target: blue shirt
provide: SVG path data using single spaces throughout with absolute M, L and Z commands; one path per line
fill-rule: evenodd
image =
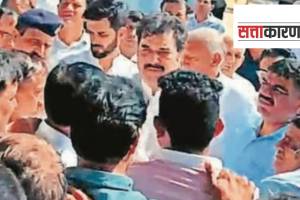
M 265 179 L 262 181 L 260 189 L 260 199 L 262 200 L 277 199 L 300 199 L 300 171 L 298 168 L 298 170 L 291 172 L 279 174 Z
M 219 137 L 214 140 L 210 146 L 211 150 L 211 155 L 220 158 L 223 162 L 225 167 L 230 169 L 241 175 L 248 177 L 251 180 L 258 186 L 260 186 L 261 180 L 267 177 L 275 175 L 273 165 L 276 149 L 276 145 L 284 136 L 288 127 L 286 125 L 270 135 L 258 137 L 257 133 L 261 124 L 262 123 L 258 123 L 256 129 L 249 127 L 247 132 L 247 128 L 243 130 L 242 128 L 240 132 L 225 132 Z
M 235 165 L 231 168 L 239 174 L 243 175 L 254 181 L 257 186 L 260 186 L 261 180 L 267 177 L 274 175 L 275 173 L 273 165 L 276 151 L 276 146 L 279 141 L 283 138 L 287 130 L 286 126 L 276 131 L 272 135 L 257 137 L 254 139 L 245 147 L 237 158 Z
M 223 33 L 225 32 L 225 28 L 222 21 L 212 15 L 212 14 L 208 16 L 208 18 L 204 21 L 199 23 L 194 15 L 190 16 L 187 23 L 187 29 L 190 31 L 203 27 L 210 28 L 214 29 L 221 33 Z
M 117 175 L 115 174 L 101 171 L 93 170 L 82 168 L 76 167 L 78 168 L 68 168 L 66 171 L 66 176 L 69 184 L 79 189 L 81 189 L 90 197 L 94 200 L 145 200 L 146 198 L 140 193 L 132 190 L 133 186 L 133 182 L 132 179 L 126 176 Z

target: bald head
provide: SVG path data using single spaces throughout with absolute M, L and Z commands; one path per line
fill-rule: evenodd
M 224 49 L 223 36 L 215 30 L 207 28 L 201 28 L 196 30 L 192 31 L 188 34 L 188 39 L 185 48 L 184 55 L 184 59 L 183 65 L 188 69 L 202 73 L 207 75 L 211 77 L 211 78 L 215 78 L 219 73 L 221 64 L 224 58 Z

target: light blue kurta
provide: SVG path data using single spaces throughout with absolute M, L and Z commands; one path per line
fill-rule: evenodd
M 260 189 L 260 200 L 278 199 L 282 198 L 283 199 L 287 199 L 291 200 L 296 199 L 300 199 L 300 169 L 297 170 L 292 172 L 291 172 L 279 174 L 265 179 L 262 181 Z

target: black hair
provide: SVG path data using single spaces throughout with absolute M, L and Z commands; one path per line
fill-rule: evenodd
M 270 57 L 275 58 L 277 57 L 290 58 L 296 59 L 296 55 L 293 53 L 291 49 L 277 48 L 273 48 L 269 49 L 264 49 L 261 55 L 260 61 L 261 60 L 266 57 Z
M 20 183 L 15 175 L 12 171 L 12 170 L 8 168 L 2 163 L 0 163 L 0 188 L 1 200 L 25 200 L 27 199 L 24 191 Z
M 173 31 L 174 38 L 176 42 L 177 51 L 179 52 L 183 50 L 185 42 L 187 38 L 187 31 L 183 23 L 178 20 L 177 17 L 169 15 L 168 13 L 157 13 L 159 14 L 150 15 L 143 18 L 143 19 L 137 28 L 138 43 L 139 42 L 140 42 L 142 38 L 157 34 L 162 34 L 171 31 Z
M 268 72 L 269 71 L 276 74 L 281 77 L 284 77 L 285 79 L 292 80 L 294 84 L 295 87 L 300 90 L 300 64 L 298 60 L 297 59 L 289 58 L 285 58 L 274 63 L 268 68 Z
M 216 80 L 211 79 L 207 76 L 194 72 L 189 71 L 177 70 L 159 79 L 159 86 L 162 90 L 159 102 L 159 118 L 160 120 L 167 130 L 170 136 L 172 148 L 176 150 L 190 153 L 202 151 L 206 148 L 213 137 L 217 121 L 219 118 L 219 97 L 220 93 L 223 88 L 222 84 Z
M 90 20 L 100 20 L 106 18 L 109 20 L 112 28 L 117 31 L 118 30 L 123 26 L 123 18 L 124 12 L 123 14 L 124 3 L 120 1 L 110 0 L 97 0 L 89 3 L 83 15 L 85 19 Z
M 138 135 L 138 130 L 144 122 L 146 117 L 146 106 L 143 95 L 142 90 L 134 84 L 131 80 L 120 77 L 107 77 L 106 80 L 102 80 L 103 85 L 98 88 L 98 90 L 93 90 L 88 88 L 84 89 L 86 91 L 85 100 L 82 104 L 87 110 L 82 112 L 80 121 L 72 125 L 71 126 L 71 137 L 74 148 L 79 156 L 91 162 L 101 164 L 117 164 L 128 152 L 131 146 L 137 141 Z M 92 86 L 86 85 L 88 87 Z
M 21 68 L 25 65 L 27 65 L 27 64 L 23 58 L 16 52 L 9 52 L 4 50 L 0 50 L 0 91 L 4 91 L 8 83 L 13 83 L 17 82 L 21 80 L 22 76 Z
M 100 86 L 102 83 L 95 81 L 95 77 L 103 76 L 103 72 L 97 67 L 83 62 L 79 62 L 77 63 L 69 64 L 69 65 L 62 63 L 58 64 L 49 74 L 46 81 L 44 92 L 45 109 L 48 118 L 58 125 L 62 125 L 66 126 L 70 125 L 72 121 L 81 114 L 80 111 L 81 107 L 77 107 L 77 102 L 75 101 L 77 96 L 83 95 L 81 89 L 84 85 L 93 84 L 95 88 L 90 87 L 90 89 L 94 89 Z
M 162 10 L 163 12 L 163 8 L 166 3 L 179 3 L 184 2 L 184 4 L 186 8 L 186 15 L 190 14 L 190 8 L 187 2 L 187 0 L 163 0 L 160 5 L 161 12 Z

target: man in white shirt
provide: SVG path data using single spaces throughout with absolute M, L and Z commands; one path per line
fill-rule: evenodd
M 219 81 L 211 79 L 205 75 L 190 71 L 177 70 L 159 79 L 159 87 L 162 89 L 159 101 L 159 114 L 155 117 L 154 124 L 157 131 L 158 139 L 166 137 L 170 137 L 170 144 L 166 148 L 160 150 L 150 157 L 150 161 L 135 164 L 129 168 L 129 174 L 134 180 L 136 189 L 140 191 L 148 197 L 152 199 L 177 200 L 187 199 L 192 200 L 204 199 L 208 200 L 213 199 L 210 181 L 203 166 L 207 162 L 212 164 L 215 168 L 222 169 L 222 162 L 212 157 L 206 156 L 207 148 L 210 141 L 214 136 L 215 128 L 219 122 L 219 96 L 222 89 L 222 85 Z
M 242 88 L 236 85 L 234 81 L 226 76 L 221 71 L 221 66 L 224 61 L 225 53 L 223 43 L 223 37 L 215 30 L 207 28 L 202 28 L 190 32 L 187 41 L 184 52 L 183 64 L 184 68 L 202 73 L 207 75 L 211 78 L 219 80 L 225 86 L 221 96 L 220 105 L 221 112 L 220 115 L 225 126 L 225 130 L 230 127 L 236 129 L 233 125 L 246 126 L 253 126 L 253 119 L 258 117 L 256 110 L 256 102 L 250 98 L 247 92 Z M 248 116 L 246 120 L 244 116 Z M 237 112 L 234 112 L 235 108 Z
M 197 0 L 194 5 L 195 10 L 194 8 L 195 15 L 192 15 L 188 20 L 187 26 L 189 31 L 205 27 L 214 29 L 221 33 L 225 33 L 225 27 L 222 21 L 215 17 L 212 13 L 212 11 L 214 7 L 212 0 Z
M 144 95 L 147 102 L 149 103 L 147 113 L 147 119 L 142 131 L 140 141 L 139 139 L 138 154 L 141 149 L 146 150 L 146 157 L 155 151 L 159 146 L 157 142 L 153 121 L 154 116 L 158 114 L 158 100 L 160 93 L 158 85 L 158 79 L 162 76 L 181 67 L 181 56 L 187 34 L 184 26 L 177 18 L 166 13 L 159 13 L 152 15 L 146 16 L 141 22 L 137 29 L 138 43 L 138 50 L 137 57 L 139 72 L 135 77 L 143 89 Z
M 250 95 L 248 96 L 256 101 L 257 99 L 257 92 L 256 92 L 254 87 L 249 81 L 238 74 L 237 75 L 236 70 L 240 67 L 244 60 L 245 56 L 244 57 L 245 49 L 235 48 L 233 46 L 233 42 L 232 38 L 228 35 L 225 35 L 223 39 L 225 46 L 225 58 L 223 64 L 222 62 L 221 70 L 223 73 L 225 75 L 236 83 L 236 86 L 242 87 L 240 88 Z
M 137 66 L 130 60 L 121 54 L 118 47 L 120 42 L 119 31 L 122 26 L 122 18 L 121 14 L 123 3 L 114 1 L 106 0 L 97 0 L 90 3 L 88 7 L 84 13 L 85 22 L 85 26 L 86 32 L 90 34 L 91 42 L 91 50 L 93 57 L 90 63 L 94 62 L 94 65 L 98 66 L 106 73 L 110 75 L 117 75 L 129 78 L 132 78 L 138 71 Z
M 142 19 L 143 18 L 143 14 L 141 12 L 137 11 L 129 11 L 126 15 L 125 19 L 125 23 L 123 27 L 121 28 L 120 33 L 120 46 L 119 44 L 120 53 L 133 62 L 136 63 L 137 46 L 138 44 L 136 32 L 136 28 L 138 24 Z
M 90 39 L 89 35 L 85 32 L 84 27 L 84 23 L 83 14 L 86 8 L 86 0 L 61 0 L 58 5 L 58 14 L 63 21 L 63 27 L 59 30 L 58 34 L 55 38 L 51 53 L 51 64 L 50 69 L 54 68 L 59 62 L 63 61 L 66 63 L 72 63 L 81 61 L 85 61 L 87 52 L 91 54 L 90 49 Z

